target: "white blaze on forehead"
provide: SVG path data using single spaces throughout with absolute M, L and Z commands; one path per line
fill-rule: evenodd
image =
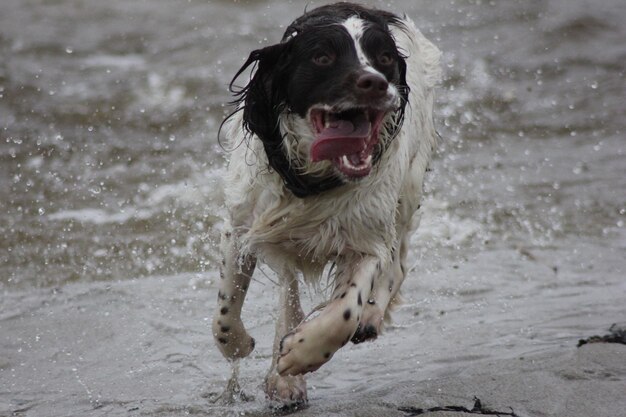
M 380 75 L 384 78 L 386 78 L 382 73 L 373 67 L 363 50 L 361 43 L 361 39 L 366 29 L 366 22 L 362 19 L 356 16 L 351 16 L 342 24 L 345 28 L 353 40 L 358 59 L 365 71 Z M 390 82 L 388 90 L 391 94 L 395 96 L 397 95 L 397 89 Z
M 366 22 L 362 19 L 356 16 L 350 16 L 343 24 L 349 34 L 353 40 L 358 59 L 364 70 L 377 74 L 382 75 L 379 71 L 374 68 L 365 54 L 361 44 L 361 39 L 366 29 Z
M 356 16 L 350 16 L 343 24 L 343 25 L 353 40 L 358 59 L 363 66 L 371 66 L 361 46 L 361 39 L 365 31 L 365 24 L 364 20 Z
M 361 39 L 366 29 L 366 22 L 362 19 L 356 16 L 351 16 L 342 24 L 346 29 L 353 40 L 358 59 L 364 70 L 376 74 L 378 74 L 384 77 L 382 73 L 374 68 L 364 52 L 361 43 Z

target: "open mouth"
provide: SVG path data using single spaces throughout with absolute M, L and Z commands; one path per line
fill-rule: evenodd
M 382 110 L 367 108 L 357 108 L 341 111 L 326 110 L 321 108 L 313 108 L 309 115 L 315 137 L 310 153 L 313 162 L 330 160 L 340 172 L 349 178 L 360 178 L 369 174 L 372 168 L 373 152 L 378 142 L 380 126 L 387 112 Z

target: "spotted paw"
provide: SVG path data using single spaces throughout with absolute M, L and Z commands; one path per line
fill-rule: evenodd
M 224 318 L 218 319 L 216 318 L 213 323 L 213 335 L 217 345 L 224 357 L 231 360 L 243 358 L 249 355 L 254 350 L 255 344 L 255 340 L 246 331 L 241 322 L 232 322 Z
M 384 314 L 381 309 L 376 305 L 368 302 L 363 309 L 363 314 L 356 331 L 350 340 L 355 344 L 362 343 L 362 342 L 375 340 L 382 331 L 383 322 L 384 318 Z
M 341 303 L 335 303 L 327 306 L 319 316 L 301 324 L 283 338 L 280 344 L 280 350 L 277 365 L 277 370 L 280 375 L 297 375 L 315 371 L 325 363 L 331 359 L 335 352 L 348 342 L 356 330 L 360 317 L 348 307 Z
M 302 375 L 294 376 L 281 376 L 273 372 L 266 380 L 265 385 L 265 392 L 270 402 L 271 407 L 280 409 L 287 408 L 289 409 L 300 408 L 306 405 L 308 401 L 307 396 L 307 392 L 306 381 Z

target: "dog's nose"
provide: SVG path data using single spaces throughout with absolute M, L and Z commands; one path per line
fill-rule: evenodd
M 372 99 L 376 99 L 381 98 L 386 94 L 389 84 L 385 78 L 380 75 L 372 73 L 365 73 L 358 78 L 356 84 L 357 89 L 358 93 L 365 98 Z

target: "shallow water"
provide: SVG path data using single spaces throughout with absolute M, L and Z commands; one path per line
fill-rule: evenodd
M 221 181 L 224 158 L 215 136 L 230 99 L 225 86 L 251 49 L 279 40 L 284 26 L 304 10 L 305 2 L 253 1 L 187 1 L 3 0 L 0 6 L 0 364 L 0 415 L 141 415 L 265 413 L 264 401 L 258 387 L 269 364 L 275 304 L 273 275 L 258 273 L 244 312 L 258 348 L 242 365 L 243 385 L 257 400 L 228 409 L 213 407 L 202 394 L 221 390 L 230 370 L 213 346 L 209 323 L 216 292 L 216 241 L 223 211 Z M 613 322 L 626 320 L 626 228 L 626 116 L 625 112 L 626 8 L 622 1 L 544 0 L 521 2 L 465 1 L 428 2 L 407 0 L 368 3 L 408 14 L 444 52 L 444 80 L 439 90 L 436 116 L 442 142 L 426 184 L 428 193 L 422 225 L 412 240 L 411 275 L 404 287 L 405 304 L 394 314 L 394 325 L 375 343 L 348 347 L 309 379 L 312 416 L 321 404 L 341 404 L 349 397 L 401 386 L 425 384 L 454 365 L 514 357 L 574 343 L 580 338 L 603 332 Z M 319 293 L 303 296 L 310 307 L 321 298 Z

